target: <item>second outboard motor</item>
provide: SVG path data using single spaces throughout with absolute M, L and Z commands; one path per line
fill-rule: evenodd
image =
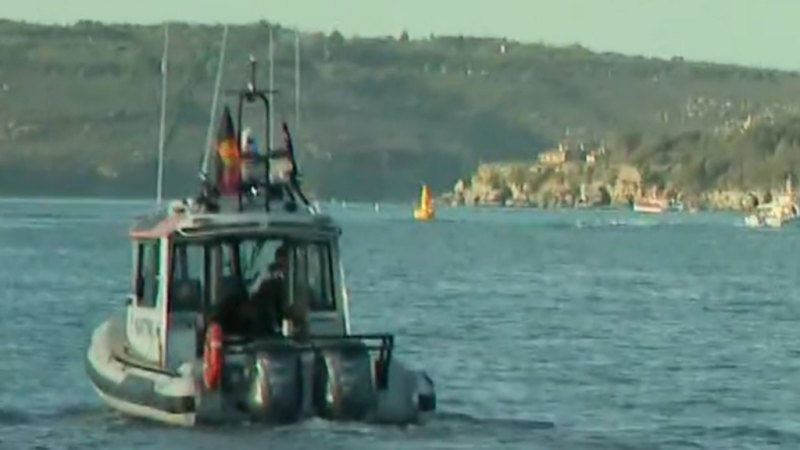
M 377 394 L 372 379 L 372 359 L 366 347 L 361 342 L 345 344 L 341 347 L 320 350 L 315 360 L 314 393 L 314 403 L 320 416 L 330 420 L 362 420 L 374 407 L 377 400 Z
M 301 363 L 298 352 L 290 346 L 285 346 L 256 353 L 250 360 L 245 370 L 245 377 L 247 381 L 247 386 L 242 403 L 249 414 L 261 420 L 274 423 L 291 423 L 297 421 L 302 411 L 302 392 Z

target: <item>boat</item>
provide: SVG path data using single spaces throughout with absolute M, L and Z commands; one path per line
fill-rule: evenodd
M 661 196 L 657 195 L 657 190 L 654 188 L 649 196 L 641 195 L 634 200 L 632 207 L 633 211 L 645 213 L 662 213 L 683 211 L 683 203 L 675 199 L 669 200 Z
M 746 226 L 754 228 L 767 227 L 776 228 L 780 228 L 784 226 L 788 223 L 793 222 L 798 218 L 800 210 L 797 203 L 795 190 L 793 188 L 791 178 L 787 176 L 786 184 L 784 193 L 778 196 L 768 203 L 757 205 L 746 214 L 744 220 Z
M 650 213 L 663 213 L 668 210 L 668 206 L 667 202 L 660 199 L 642 198 L 635 200 L 633 206 L 633 211 L 637 212 Z
M 288 124 L 282 123 L 284 148 L 267 148 L 261 153 L 239 151 L 236 137 L 244 125 L 243 104 L 263 104 L 269 112 L 270 92 L 256 88 L 256 65 L 253 59 L 249 87 L 232 92 L 239 98 L 235 124 L 228 107 L 222 116 L 216 154 L 216 177 L 202 169 L 198 196 L 175 201 L 136 221 L 129 235 L 132 247 L 131 292 L 120 311 L 110 316 L 93 331 L 85 359 L 86 372 L 96 392 L 111 408 L 126 415 L 179 426 L 224 423 L 292 423 L 315 417 L 338 421 L 403 424 L 424 422 L 436 409 L 435 385 L 425 371 L 412 369 L 394 356 L 394 335 L 352 333 L 348 299 L 339 238 L 343 230 L 334 218 L 313 207 L 301 188 L 298 166 Z M 245 157 L 256 159 L 261 175 L 244 180 L 238 170 Z
M 419 204 L 414 208 L 413 215 L 416 220 L 425 221 L 435 219 L 435 211 L 432 200 L 430 190 L 427 184 L 423 184 L 421 191 Z

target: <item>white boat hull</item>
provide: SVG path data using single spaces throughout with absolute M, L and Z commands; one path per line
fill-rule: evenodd
M 753 214 L 745 216 L 744 221 L 745 225 L 752 228 L 756 228 L 761 227 L 765 225 L 765 222 L 758 216 L 754 214 Z
M 195 425 L 195 413 L 179 414 L 171 414 L 158 409 L 144 406 L 138 404 L 125 401 L 108 395 L 95 386 L 93 386 L 94 390 L 107 405 L 123 414 L 133 417 L 137 417 L 164 423 L 170 425 L 190 427 Z
M 111 328 L 116 325 L 113 318 L 103 323 L 94 331 L 86 358 L 86 368 L 95 390 L 107 405 L 123 414 L 178 426 L 192 426 L 202 423 L 257 421 L 272 422 L 267 410 L 258 410 L 291 399 L 294 392 L 300 393 L 289 420 L 279 420 L 283 423 L 319 416 L 335 420 L 354 414 L 363 422 L 404 424 L 423 422 L 435 409 L 435 395 L 432 380 L 423 372 L 409 370 L 393 358 L 388 367 L 388 380 L 384 389 L 374 388 L 371 378 L 375 376 L 370 359 L 370 366 L 361 365 L 359 376 L 342 372 L 319 381 L 320 353 L 304 354 L 300 357 L 302 373 L 295 377 L 283 377 L 283 383 L 301 383 L 300 387 L 294 386 L 288 396 L 276 391 L 276 387 L 289 385 L 275 383 L 276 361 L 268 362 L 273 374 L 252 383 L 246 381 L 247 388 L 236 392 L 221 390 L 209 391 L 204 388 L 198 369 L 203 366 L 201 360 L 185 362 L 177 372 L 149 370 L 128 363 L 117 357 L 112 349 L 117 335 Z M 231 385 L 236 366 L 248 356 L 226 358 L 221 386 Z M 333 369 L 356 367 L 344 358 L 325 366 Z M 347 399 L 324 405 L 320 403 L 334 396 L 346 396 L 349 392 L 356 402 Z M 264 392 L 255 392 L 250 386 L 259 386 L 269 385 L 268 399 L 258 399 Z M 334 385 L 338 387 L 334 393 L 326 391 Z M 362 409 L 353 413 L 360 403 Z
M 795 222 L 798 218 L 797 209 L 793 204 L 791 207 L 780 207 L 767 205 L 745 216 L 745 225 L 754 228 L 762 227 L 781 228 L 788 224 Z
M 90 347 L 86 357 L 86 369 L 94 388 L 105 402 L 113 408 L 125 414 L 175 425 L 190 426 L 195 424 L 195 398 L 194 380 L 190 373 L 174 376 L 134 367 L 127 365 L 113 356 L 111 348 L 111 319 L 100 325 L 93 334 Z
M 764 227 L 777 228 L 781 228 L 796 221 L 797 217 L 783 218 L 771 216 L 762 217 L 755 214 L 752 214 L 745 217 L 745 225 L 752 228 L 760 228 Z
M 638 205 L 634 204 L 633 209 L 634 212 L 651 213 L 663 213 L 667 210 L 658 206 Z

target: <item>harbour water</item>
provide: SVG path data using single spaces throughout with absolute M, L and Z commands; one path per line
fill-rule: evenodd
M 0 199 L 0 447 L 12 449 L 134 448 L 163 449 L 276 448 L 479 449 L 681 449 L 688 448 L 735 449 L 800 448 L 800 302 L 798 295 L 800 230 L 754 230 L 743 227 L 741 216 L 726 214 L 681 214 L 643 215 L 625 211 L 546 211 L 490 209 L 438 209 L 436 221 L 422 223 L 411 220 L 411 205 L 369 204 L 325 205 L 344 225 L 343 245 L 355 331 L 396 333 L 399 356 L 427 370 L 437 384 L 439 414 L 427 425 L 404 427 L 334 424 L 316 420 L 285 427 L 248 426 L 184 430 L 123 418 L 101 404 L 84 373 L 84 356 L 91 330 L 113 310 L 121 307 L 130 285 L 130 246 L 125 236 L 131 216 L 153 206 L 148 201 Z

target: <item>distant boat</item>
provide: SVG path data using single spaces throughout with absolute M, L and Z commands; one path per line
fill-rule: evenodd
M 666 201 L 658 199 L 646 198 L 642 198 L 636 200 L 633 205 L 633 209 L 635 212 L 654 213 L 663 213 L 667 211 L 668 205 Z
M 422 186 L 420 198 L 420 202 L 414 210 L 413 215 L 416 220 L 421 220 L 425 221 L 434 219 L 435 215 L 435 212 L 431 197 L 430 190 L 426 184 Z
M 787 223 L 795 221 L 800 215 L 800 209 L 797 204 L 795 192 L 792 185 L 791 178 L 787 177 L 785 193 L 768 203 L 758 206 L 745 217 L 745 225 L 752 228 L 764 227 L 781 228 Z
M 673 211 L 682 211 L 684 208 L 682 202 L 674 200 L 671 201 L 664 197 L 657 194 L 657 190 L 654 188 L 649 196 L 640 195 L 633 203 L 632 207 L 634 212 L 651 213 L 663 213 Z

